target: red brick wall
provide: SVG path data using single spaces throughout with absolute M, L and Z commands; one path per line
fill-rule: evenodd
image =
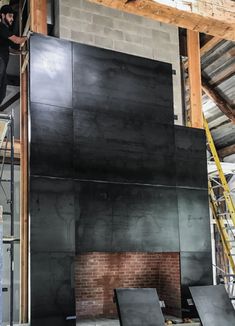
M 76 302 L 77 317 L 95 317 L 99 316 L 106 317 L 117 315 L 116 306 L 113 302 L 113 289 L 121 287 L 148 287 L 157 288 L 160 299 L 165 301 L 167 308 L 167 313 L 178 315 L 181 307 L 180 298 L 180 270 L 179 253 L 85 253 L 76 257 L 75 266 Z

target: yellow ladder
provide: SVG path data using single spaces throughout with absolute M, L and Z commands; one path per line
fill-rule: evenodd
M 232 270 L 235 275 L 235 265 L 234 256 L 232 252 L 232 243 L 235 243 L 235 207 L 231 195 L 229 187 L 218 156 L 212 136 L 209 129 L 208 124 L 204 116 L 204 126 L 206 133 L 208 144 L 216 166 L 218 174 L 218 180 L 217 187 L 221 189 L 222 195 L 218 201 L 218 199 L 215 194 L 212 182 L 209 177 L 209 192 L 210 204 L 213 216 L 215 220 L 221 239 L 225 253 L 227 256 Z M 222 206 L 222 203 L 227 204 Z M 224 210 L 226 206 L 226 211 Z

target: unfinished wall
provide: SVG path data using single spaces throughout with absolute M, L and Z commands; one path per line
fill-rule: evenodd
M 109 274 L 106 268 L 102 276 L 110 278 L 117 268 L 115 256 L 121 261 L 127 257 L 134 258 L 137 266 L 148 260 L 150 253 L 155 256 L 154 275 L 161 280 L 161 287 L 168 288 L 168 281 L 159 270 L 159 265 L 168 254 L 180 258 L 180 270 L 173 271 L 176 281 L 181 279 L 183 307 L 187 309 L 188 285 L 211 284 L 211 249 L 209 237 L 210 233 L 207 194 L 205 135 L 203 130 L 174 126 L 173 111 L 172 72 L 170 64 L 85 45 L 34 34 L 30 40 L 30 114 L 31 120 L 30 167 L 31 266 L 32 325 L 51 325 L 52 321 L 59 320 L 62 325 L 73 308 L 74 283 L 72 274 L 74 261 L 77 269 L 88 268 L 83 259 L 88 259 L 92 252 L 97 258 L 94 268 L 98 268 L 100 261 L 104 261 L 104 265 L 112 260 Z M 102 309 L 108 314 L 112 300 L 111 289 L 120 285 L 116 277 L 110 286 Z M 180 301 L 172 302 L 170 290 L 166 299 L 180 315 Z M 129 279 L 135 287 L 135 272 L 133 268 Z M 83 297 L 83 306 L 89 305 L 90 298 Z M 91 286 L 85 283 L 86 292 L 91 293 Z M 176 284 L 177 292 L 173 294 L 178 298 L 180 284 Z M 40 286 L 38 279 L 43 280 L 44 287 Z M 81 299 L 79 287 L 76 298 Z M 76 315 L 81 318 L 81 312 L 79 308 Z M 127 284 L 124 272 L 123 285 Z M 39 267 L 43 265 L 43 274 Z M 94 293 L 100 289 L 94 288 Z
M 60 0 L 59 13 L 59 36 L 62 38 L 86 44 L 94 45 L 98 47 L 109 49 L 125 53 L 162 61 L 167 62 L 172 64 L 172 68 L 176 71 L 176 75 L 173 75 L 174 95 L 174 111 L 178 118 L 174 123 L 182 125 L 181 77 L 180 76 L 180 61 L 179 52 L 178 29 L 176 27 L 141 17 L 124 13 L 101 6 L 90 3 L 85 0 L 67 1 L 69 0 Z

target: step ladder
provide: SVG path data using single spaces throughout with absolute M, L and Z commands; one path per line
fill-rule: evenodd
M 212 213 L 214 219 L 220 236 L 224 251 L 228 259 L 229 263 L 229 272 L 223 272 L 224 283 L 231 299 L 234 300 L 235 298 L 235 229 L 235 208 L 234 204 L 228 184 L 226 176 L 223 171 L 209 127 L 204 116 L 204 126 L 206 134 L 208 145 L 214 162 L 216 167 L 216 171 L 214 173 L 210 174 L 208 180 L 209 200 Z

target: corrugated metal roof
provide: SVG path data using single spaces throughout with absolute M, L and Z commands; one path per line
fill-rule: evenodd
M 231 106 L 235 114 L 235 43 L 233 42 L 223 40 L 202 57 L 202 76 L 208 81 L 212 88 L 221 95 L 226 102 Z M 231 123 L 227 116 L 225 116 L 213 101 L 205 95 L 203 95 L 203 110 L 210 127 L 217 149 L 220 149 L 235 144 L 235 125 Z

